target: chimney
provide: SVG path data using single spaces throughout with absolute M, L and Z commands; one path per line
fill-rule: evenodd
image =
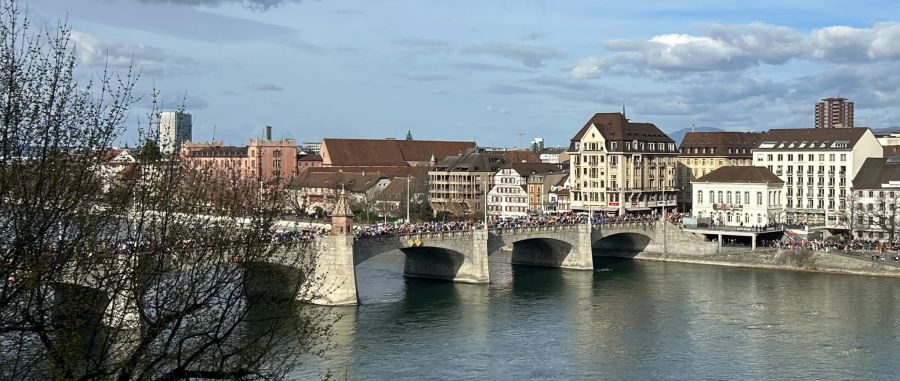
M 272 127 L 267 125 L 265 128 L 265 138 L 267 141 L 271 141 L 272 139 Z

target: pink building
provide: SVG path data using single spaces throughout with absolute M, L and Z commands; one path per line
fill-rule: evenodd
M 268 181 L 278 177 L 288 180 L 297 173 L 297 151 L 295 139 L 270 140 L 260 139 L 251 139 L 247 147 L 226 146 L 220 141 L 205 143 L 184 142 L 181 147 L 180 154 L 183 159 L 225 172 L 235 170 L 245 177 L 256 178 L 260 173 L 263 180 Z

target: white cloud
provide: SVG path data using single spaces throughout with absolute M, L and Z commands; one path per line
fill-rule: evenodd
M 496 107 L 492 105 L 489 105 L 484 108 L 484 112 L 495 113 L 503 114 L 507 114 L 510 112 L 507 108 L 497 107 Z
M 676 34 L 664 34 L 655 36 L 648 40 L 609 40 L 604 47 L 612 53 L 603 57 L 590 57 L 577 61 L 569 73 L 574 78 L 598 77 L 611 72 L 642 74 L 648 71 L 671 72 L 739 71 L 765 64 L 780 65 L 792 60 L 804 60 L 829 64 L 853 62 L 857 63 L 900 59 L 900 23 L 879 23 L 870 28 L 856 28 L 844 26 L 832 26 L 814 30 L 807 35 L 787 27 L 755 23 L 738 25 L 710 25 L 704 35 Z
M 79 64 L 91 67 L 102 67 L 106 65 L 113 69 L 122 70 L 131 67 L 142 73 L 154 75 L 165 72 L 170 75 L 186 74 L 192 72 L 195 64 L 192 58 L 171 55 L 159 48 L 137 44 L 126 44 L 104 41 L 86 33 L 75 31 L 71 31 L 71 37 Z

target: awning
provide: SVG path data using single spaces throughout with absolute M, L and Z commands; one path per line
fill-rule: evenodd
M 651 210 L 651 208 L 643 207 L 626 207 L 626 210 L 631 211 L 647 211 Z

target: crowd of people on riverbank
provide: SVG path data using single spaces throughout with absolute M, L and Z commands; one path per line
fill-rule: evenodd
M 896 253 L 900 252 L 900 243 L 894 243 L 894 244 L 882 242 L 865 240 L 857 240 L 841 242 L 829 240 L 820 240 L 822 239 L 808 240 L 796 238 L 792 239 L 781 240 L 772 242 L 771 246 L 779 249 L 802 250 L 802 249 L 828 252 L 831 251 L 856 252 L 880 252 L 878 253 L 892 252 Z

